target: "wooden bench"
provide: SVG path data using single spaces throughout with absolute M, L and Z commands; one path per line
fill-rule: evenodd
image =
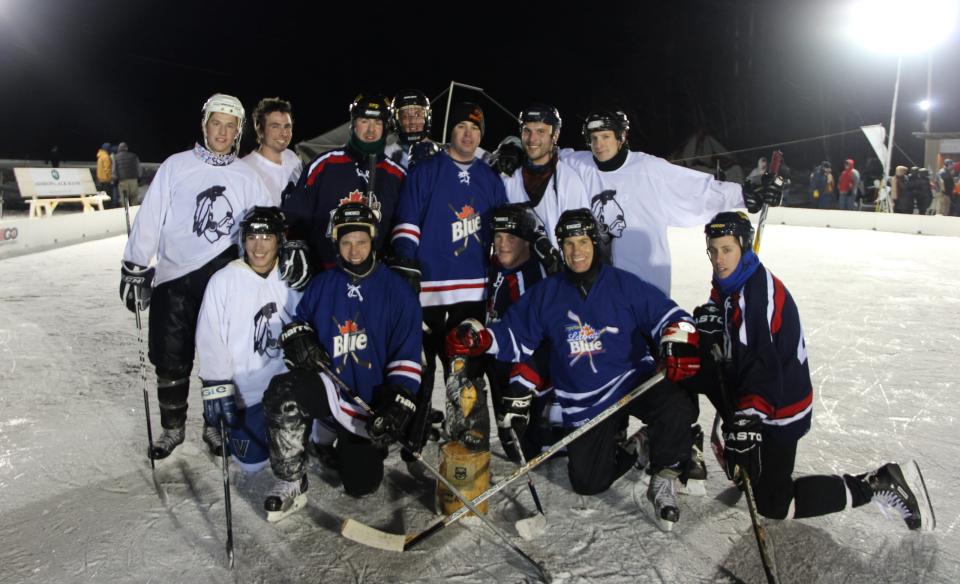
M 30 219 L 51 216 L 58 206 L 65 203 L 80 203 L 84 213 L 104 210 L 104 202 L 112 199 L 106 192 L 98 190 L 90 169 L 77 167 L 65 168 L 33 167 L 15 167 L 14 171 L 21 197 L 29 203 L 29 215 Z
M 104 211 L 104 202 L 112 199 L 105 192 L 101 191 L 95 194 L 86 194 L 74 196 L 58 197 L 39 197 L 35 196 L 30 199 L 30 205 L 29 214 L 30 218 L 50 216 L 61 203 L 79 203 L 83 205 L 82 210 L 84 213 L 96 210 Z

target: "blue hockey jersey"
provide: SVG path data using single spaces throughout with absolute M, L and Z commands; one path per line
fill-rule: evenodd
M 422 306 L 439 306 L 483 299 L 487 276 L 487 256 L 491 239 L 490 215 L 494 209 L 507 203 L 505 189 L 499 177 L 485 162 L 476 159 L 467 170 L 462 170 L 446 152 L 440 152 L 415 166 L 401 188 L 400 198 L 392 240 L 395 253 L 404 257 L 417 258 L 422 268 L 421 300 Z
M 490 351 L 500 360 L 518 362 L 526 359 L 543 340 L 550 346 L 550 371 L 566 427 L 579 426 L 616 401 L 656 370 L 656 362 L 648 347 L 658 345 L 665 325 L 680 321 L 692 322 L 690 316 L 659 290 L 628 272 L 602 264 L 586 300 L 564 273 L 554 275 L 531 289 L 505 314 L 500 322 L 488 327 L 495 340 Z
M 370 275 L 358 281 L 338 268 L 320 273 L 312 279 L 297 308 L 297 319 L 311 323 L 333 362 L 333 372 L 349 387 L 368 404 L 376 407 L 378 403 L 374 388 L 385 383 L 398 384 L 414 395 L 418 392 L 421 381 L 422 313 L 416 296 L 405 281 L 383 265 L 379 263 Z M 342 425 L 356 434 L 366 436 L 366 416 L 361 408 L 348 396 L 328 386 L 332 413 Z
M 373 201 L 367 201 L 368 176 L 369 172 L 368 163 L 350 149 L 344 148 L 323 153 L 311 162 L 301 175 L 297 185 L 283 201 L 282 210 L 286 216 L 291 239 L 304 239 L 310 247 L 312 264 L 316 270 L 333 268 L 336 260 L 336 248 L 328 237 L 329 221 L 334 210 L 339 206 L 348 202 L 361 202 L 368 205 L 380 218 L 380 228 L 373 249 L 379 252 L 384 248 L 394 224 L 394 219 L 401 185 L 406 176 L 406 170 L 382 154 L 378 156 Z

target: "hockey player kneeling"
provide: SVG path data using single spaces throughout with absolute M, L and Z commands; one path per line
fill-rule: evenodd
M 652 475 L 645 495 L 639 501 L 661 528 L 669 531 L 680 518 L 676 498 L 676 480 L 684 481 L 691 448 L 692 403 L 675 383 L 699 370 L 698 337 L 690 316 L 655 287 L 624 271 L 602 263 L 598 251 L 599 232 L 596 220 L 588 209 L 566 210 L 559 218 L 555 232 L 563 254 L 565 270 L 532 287 L 499 321 L 486 328 L 476 321 L 466 321 L 447 336 L 448 354 L 491 354 L 499 360 L 517 362 L 527 359 L 542 342 L 550 348 L 550 370 L 565 427 L 575 428 L 611 405 L 656 371 L 657 364 L 647 345 L 660 346 L 661 363 L 667 378 L 568 446 L 568 473 L 573 491 L 587 496 L 603 492 L 634 465 L 638 455 L 623 447 L 618 437 L 626 430 L 629 414 L 638 417 L 649 426 L 650 461 L 646 471 Z M 514 422 L 528 415 L 529 401 L 514 403 L 508 412 Z M 512 423 L 513 428 L 522 429 L 523 423 Z
M 387 446 L 403 433 L 415 411 L 415 395 L 420 388 L 421 310 L 415 294 L 401 277 L 379 263 L 372 249 L 379 225 L 372 211 L 361 203 L 347 203 L 337 209 L 332 218 L 331 237 L 338 251 L 337 268 L 315 275 L 297 308 L 295 320 L 284 327 L 280 342 L 290 372 L 274 377 L 263 398 L 267 421 L 271 467 L 277 480 L 264 502 L 268 521 L 277 521 L 305 505 L 307 488 L 305 443 L 311 419 L 332 417 L 337 422 L 336 461 L 345 492 L 357 498 L 374 492 L 382 482 Z M 330 377 L 332 373 L 375 411 L 371 419 Z
M 743 212 L 723 212 L 715 216 L 705 227 L 707 251 L 714 271 L 710 302 L 694 311 L 704 356 L 704 370 L 683 384 L 707 395 L 723 417 L 724 457 L 728 477 L 740 484 L 744 471 L 749 477 L 759 513 L 773 519 L 800 518 L 824 515 L 875 501 L 899 514 L 910 529 L 933 529 L 936 520 L 917 463 L 888 463 L 870 473 L 792 477 L 798 441 L 810 429 L 812 406 L 812 383 L 797 305 L 783 283 L 764 266 L 752 249 L 754 228 Z M 720 356 L 719 372 L 713 368 L 711 352 Z

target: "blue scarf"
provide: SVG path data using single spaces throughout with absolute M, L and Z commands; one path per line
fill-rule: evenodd
M 718 279 L 715 275 L 712 280 L 715 287 L 720 291 L 723 296 L 729 296 L 743 287 L 745 283 L 754 273 L 760 265 L 759 257 L 750 249 L 747 249 L 741 258 L 736 269 L 727 278 Z

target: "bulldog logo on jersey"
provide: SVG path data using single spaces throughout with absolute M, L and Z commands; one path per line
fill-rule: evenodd
M 235 223 L 233 209 L 231 204 L 224 194 L 226 187 L 215 185 L 201 192 L 196 198 L 196 208 L 194 216 L 193 231 L 198 237 L 204 237 L 211 243 L 218 241 L 222 236 L 229 236 Z
M 348 319 L 342 323 L 338 322 L 336 318 L 332 316 L 338 335 L 333 337 L 333 350 L 332 359 L 335 363 L 340 358 L 340 362 L 336 367 L 336 373 L 341 373 L 350 359 L 359 366 L 368 369 L 372 368 L 372 364 L 358 357 L 357 353 L 366 349 L 368 344 L 368 339 L 365 329 L 361 328 L 358 323 L 359 312 L 352 320 Z
M 475 239 L 478 244 L 482 246 L 482 242 L 479 235 L 481 224 L 481 216 L 477 212 L 473 206 L 473 199 L 470 203 L 462 206 L 460 210 L 458 210 L 448 203 L 448 206 L 456 219 L 451 225 L 452 243 L 463 242 L 462 246 L 454 251 L 455 256 L 461 255 L 467 248 L 471 237 Z
M 281 330 L 284 324 L 282 318 L 276 319 L 277 327 L 271 327 L 271 322 L 272 318 L 278 311 L 277 306 L 275 302 L 270 302 L 261 307 L 254 317 L 254 350 L 257 354 L 271 358 L 276 358 L 281 356 L 281 352 L 275 332 Z
M 623 231 L 627 226 L 625 221 L 623 209 L 616 200 L 616 190 L 605 190 L 599 194 L 591 198 L 591 209 L 599 224 L 603 243 L 609 243 L 612 238 L 618 238 L 622 236 Z
M 569 351 L 568 357 L 572 357 L 569 364 L 572 368 L 586 354 L 593 373 L 598 373 L 593 361 L 593 356 L 604 352 L 603 342 L 601 338 L 605 333 L 616 334 L 620 333 L 618 327 L 608 326 L 598 329 L 588 323 L 584 323 L 574 312 L 568 310 L 567 317 L 573 322 L 565 327 Z

